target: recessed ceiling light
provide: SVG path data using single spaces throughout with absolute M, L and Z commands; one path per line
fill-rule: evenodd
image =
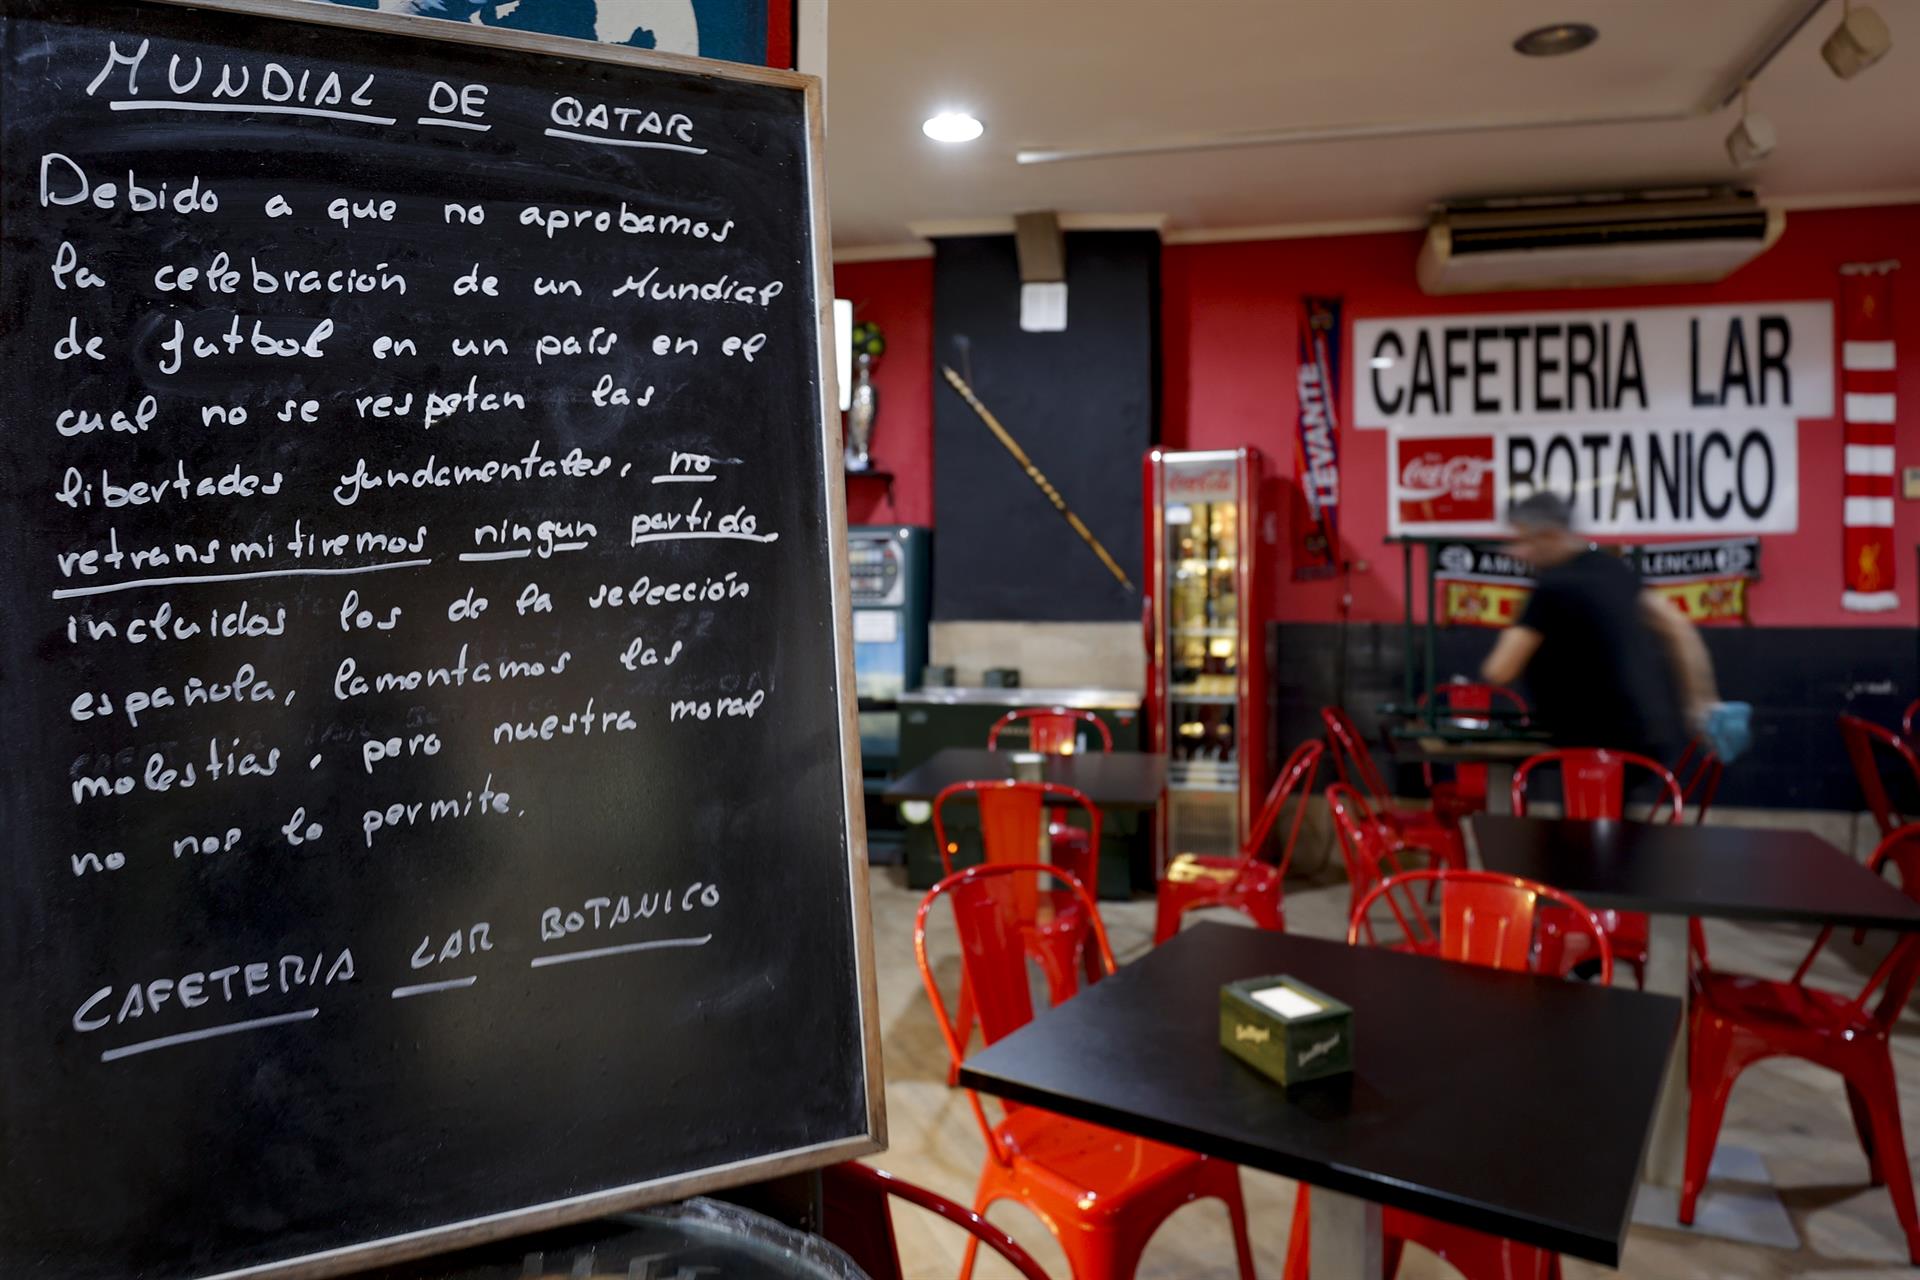
M 1576 52 L 1589 46 L 1598 39 L 1598 31 L 1594 26 L 1584 23 L 1555 23 L 1529 31 L 1514 41 L 1513 48 L 1523 55 L 1535 57 L 1559 56 Z
M 943 112 L 926 120 L 923 124 L 923 133 L 932 140 L 947 143 L 956 143 L 972 141 L 980 137 L 984 130 L 982 123 L 972 115 L 962 112 Z

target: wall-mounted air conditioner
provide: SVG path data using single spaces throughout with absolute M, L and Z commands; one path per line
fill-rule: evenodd
M 1577 196 L 1519 197 L 1449 203 L 1436 207 L 1418 262 L 1418 279 L 1425 293 L 1435 294 L 1719 281 L 1763 252 L 1782 234 L 1785 214 L 1762 206 L 1751 191 L 1729 188 L 1691 189 Z

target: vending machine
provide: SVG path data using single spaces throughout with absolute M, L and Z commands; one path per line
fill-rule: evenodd
M 895 704 L 902 692 L 918 687 L 927 661 L 930 599 L 930 528 L 911 526 L 851 526 L 848 532 L 856 692 L 863 703 Z
M 931 529 L 912 526 L 852 526 L 848 531 L 856 693 L 865 770 L 874 779 L 890 775 L 899 754 L 899 699 L 903 692 L 918 688 L 926 662 L 929 631 Z
M 1162 860 L 1186 852 L 1234 855 L 1251 826 L 1266 778 L 1264 662 L 1258 501 L 1262 467 L 1257 449 L 1186 452 L 1150 450 L 1145 459 L 1147 597 L 1145 607 L 1148 678 L 1146 708 L 1150 749 L 1169 756 L 1169 796 L 1161 811 L 1158 851 Z

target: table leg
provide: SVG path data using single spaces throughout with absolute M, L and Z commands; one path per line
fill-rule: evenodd
M 1150 858 L 1156 885 L 1165 877 L 1167 866 L 1176 851 L 1170 848 L 1170 818 L 1168 789 L 1163 787 L 1152 812 L 1148 816 L 1150 820 Z
M 1312 1188 L 1310 1209 L 1311 1227 L 1310 1271 L 1315 1280 L 1384 1280 L 1382 1210 L 1378 1204 L 1317 1187 Z
M 1688 929 L 1686 917 L 1657 915 L 1651 918 L 1647 990 L 1682 999 L 1681 1031 L 1669 1060 L 1632 1217 L 1636 1225 L 1672 1230 L 1689 1230 L 1678 1223 L 1679 1196 L 1683 1182 L 1689 1097 L 1687 1074 Z M 1723 1143 L 1717 1149 L 1707 1185 L 1696 1202 L 1694 1233 L 1793 1250 L 1799 1248 L 1800 1240 L 1759 1154 Z
M 1687 1069 L 1688 1053 L 1687 919 L 1681 916 L 1659 915 L 1651 918 L 1646 986 L 1649 991 L 1678 997 L 1682 1003 L 1680 1030 L 1668 1062 L 1643 1171 L 1644 1180 L 1652 1185 L 1678 1189 L 1683 1178 L 1689 1095 Z
M 1512 815 L 1511 787 L 1515 764 L 1494 762 L 1487 765 L 1488 796 L 1487 813 L 1498 815 Z

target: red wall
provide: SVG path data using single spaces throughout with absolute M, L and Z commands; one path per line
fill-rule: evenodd
M 1347 319 L 1456 313 L 1838 299 L 1838 269 L 1843 263 L 1905 257 L 1906 267 L 1894 276 L 1900 418 L 1895 466 L 1920 462 L 1920 205 L 1789 214 L 1784 236 L 1771 250 L 1721 284 L 1430 297 L 1419 291 L 1414 275 L 1419 233 L 1171 246 L 1163 256 L 1164 441 L 1171 448 L 1216 448 L 1252 443 L 1267 455 L 1271 472 L 1292 475 L 1296 405 L 1293 390 L 1299 294 L 1343 295 Z M 1755 624 L 1781 626 L 1914 626 L 1920 599 L 1913 549 L 1920 540 L 1920 505 L 1896 499 L 1897 579 L 1902 608 L 1877 615 L 1842 610 L 1842 438 L 1838 418 L 1801 422 L 1799 448 L 1801 506 L 1797 533 L 1763 538 L 1763 580 L 1751 592 L 1751 617 Z M 1345 557 L 1370 565 L 1353 576 L 1353 618 L 1385 621 L 1401 616 L 1400 549 L 1382 543 L 1387 531 L 1386 431 L 1342 428 L 1342 535 Z M 1271 582 L 1276 617 L 1284 621 L 1331 621 L 1339 616 L 1338 582 L 1292 583 L 1282 547 Z M 1351 351 L 1344 354 L 1342 422 L 1352 422 Z M 1835 349 L 1836 405 L 1840 375 Z
M 1253 443 L 1266 454 L 1271 472 L 1291 476 L 1296 407 L 1293 390 L 1298 299 L 1303 292 L 1343 296 L 1347 321 L 1370 317 L 1772 301 L 1838 300 L 1838 269 L 1843 263 L 1905 257 L 1906 267 L 1894 275 L 1899 418 L 1896 466 L 1920 464 L 1920 205 L 1789 214 L 1783 239 L 1761 258 L 1718 285 L 1428 297 L 1414 281 L 1418 233 L 1169 246 L 1162 257 L 1163 440 L 1169 448 L 1214 448 Z M 857 319 L 879 322 L 890 347 L 877 372 L 882 404 L 875 444 L 876 466 L 896 473 L 891 504 L 880 481 L 854 480 L 849 487 L 850 521 L 932 523 L 932 264 L 928 258 L 837 266 L 836 295 L 854 300 Z M 1799 448 L 1801 506 L 1798 533 L 1763 538 L 1765 579 L 1752 590 L 1752 621 L 1772 626 L 1914 626 L 1920 603 L 1913 548 L 1920 542 L 1920 504 L 1895 499 L 1899 610 L 1883 614 L 1852 614 L 1841 609 L 1842 440 L 1838 419 L 1803 420 Z M 1354 620 L 1395 620 L 1401 616 L 1400 550 L 1386 543 L 1385 431 L 1341 430 L 1342 531 L 1345 557 L 1368 565 L 1352 579 Z M 1275 618 L 1285 621 L 1333 621 L 1339 617 L 1341 586 L 1336 582 L 1292 584 L 1283 546 L 1270 565 Z M 1352 421 L 1351 367 L 1343 369 L 1342 423 Z M 1835 352 L 1836 403 L 1841 377 Z
M 932 259 L 927 258 L 835 265 L 835 297 L 852 301 L 856 323 L 870 321 L 880 325 L 888 350 L 877 362 L 873 380 L 880 397 L 871 451 L 874 470 L 893 473 L 892 489 L 879 478 L 852 478 L 847 483 L 849 524 L 933 524 L 932 429 Z

